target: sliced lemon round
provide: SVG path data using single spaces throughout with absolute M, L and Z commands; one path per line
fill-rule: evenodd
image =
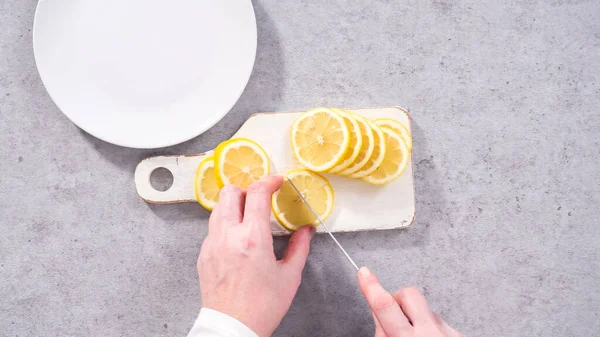
M 379 166 L 382 162 L 384 158 L 386 150 L 386 146 L 385 137 L 383 131 L 376 124 L 369 120 L 368 123 L 374 133 L 375 142 L 375 146 L 372 154 L 365 165 L 355 172 L 348 175 L 347 176 L 351 178 L 361 178 L 369 175 L 375 171 Z
M 201 161 L 197 169 L 195 180 L 195 193 L 196 199 L 206 210 L 212 211 L 217 202 L 219 197 L 220 187 L 218 186 L 214 168 L 215 164 L 214 160 L 214 156 L 208 156 Z
M 335 173 L 342 175 L 347 175 L 351 174 L 355 172 L 365 165 L 371 156 L 374 150 L 375 144 L 375 140 L 373 131 L 369 124 L 368 120 L 356 114 L 351 113 L 354 118 L 357 122 L 359 126 L 360 131 L 362 140 L 362 144 L 358 155 L 352 163 L 347 168 Z
M 401 135 L 397 133 L 390 128 L 383 127 L 381 128 L 385 138 L 386 148 L 384 159 L 376 170 L 369 175 L 362 178 L 362 180 L 372 184 L 380 185 L 389 183 L 399 177 L 405 170 L 407 166 L 410 154 L 410 150 Z
M 216 180 L 219 187 L 232 184 L 244 189 L 246 189 L 254 182 L 268 175 L 270 171 L 270 160 L 263 148 L 258 143 L 246 138 L 234 138 L 220 144 L 215 150 L 214 156 Z
M 310 210 L 302 200 L 299 195 L 286 178 L 281 188 L 273 194 L 272 201 L 272 208 L 274 216 L 281 225 L 288 230 L 295 231 L 306 225 L 318 226 L 318 221 Z M 289 172 L 284 176 L 289 178 L 299 190 L 315 212 L 324 221 L 332 213 L 334 202 L 334 192 L 332 187 L 326 178 L 318 174 L 305 169 L 297 169 Z
M 326 108 L 318 108 L 306 112 L 300 115 L 294 122 L 292 126 L 291 137 L 292 148 L 296 158 L 301 165 L 315 172 L 323 172 L 329 170 L 340 162 L 347 150 L 350 143 L 350 132 L 342 116 L 331 110 Z
M 388 128 L 400 135 L 404 140 L 410 152 L 412 149 L 412 137 L 410 132 L 406 126 L 402 123 L 396 120 L 389 118 L 380 118 L 374 120 L 374 123 L 383 128 Z
M 358 156 L 360 152 L 363 140 L 361 134 L 361 129 L 358 122 L 353 116 L 353 114 L 340 109 L 331 109 L 335 112 L 341 115 L 349 129 L 350 133 L 350 141 L 349 146 L 341 161 L 334 167 L 327 172 L 332 173 L 336 173 L 341 171 L 348 167 L 355 161 Z

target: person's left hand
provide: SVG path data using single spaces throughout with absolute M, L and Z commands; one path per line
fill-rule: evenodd
M 203 243 L 198 263 L 198 268 L 203 306 L 231 316 L 243 323 L 261 337 L 271 336 L 289 309 L 301 282 L 301 276 L 309 250 L 310 242 L 315 227 L 305 227 L 294 233 L 282 260 L 276 260 L 270 228 L 271 199 L 273 193 L 282 186 L 282 177 L 269 176 L 251 185 L 246 192 L 232 185 L 226 186 L 221 190 L 218 202 L 209 220 L 209 232 Z

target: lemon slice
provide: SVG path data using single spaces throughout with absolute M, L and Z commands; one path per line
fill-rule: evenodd
M 397 133 L 390 128 L 384 127 L 381 128 L 385 138 L 386 148 L 384 159 L 377 169 L 369 175 L 361 179 L 369 183 L 379 185 L 386 184 L 396 179 L 403 173 L 407 166 L 410 154 L 410 150 L 401 135 Z
M 348 148 L 350 141 L 350 132 L 342 116 L 329 109 L 323 108 L 318 108 L 306 112 L 300 115 L 294 122 L 292 126 L 291 137 L 292 148 L 296 158 L 301 165 L 315 172 L 323 172 L 332 168 L 341 161 Z
M 355 172 L 348 175 L 347 176 L 351 178 L 361 178 L 369 175 L 375 171 L 379 166 L 382 162 L 384 158 L 386 150 L 386 146 L 385 137 L 383 131 L 376 124 L 371 121 L 367 121 L 367 122 L 373 131 L 375 136 L 375 146 L 372 154 L 365 165 Z
M 402 123 L 396 120 L 389 118 L 381 118 L 376 120 L 375 118 L 374 123 L 383 128 L 388 128 L 395 132 L 401 136 L 405 142 L 410 152 L 412 149 L 412 137 L 410 132 L 406 126 Z
M 213 156 L 208 156 L 201 161 L 198 167 L 195 178 L 195 191 L 196 199 L 206 210 L 212 211 L 218 200 L 220 189 L 217 183 L 216 177 L 214 169 L 215 164 Z
M 350 133 L 350 141 L 349 146 L 341 161 L 334 167 L 327 172 L 331 173 L 335 173 L 339 172 L 348 167 L 355 161 L 359 154 L 361 149 L 362 143 L 362 139 L 361 132 L 359 124 L 353 116 L 353 114 L 340 109 L 331 109 L 335 112 L 341 115 L 349 129 Z
M 291 185 L 286 179 L 280 189 L 273 194 L 272 201 L 272 208 L 274 216 L 283 227 L 289 230 L 293 231 L 297 230 L 306 225 L 318 226 L 318 221 Z M 334 201 L 334 194 L 333 189 L 325 177 L 305 169 L 297 169 L 289 172 L 286 175 L 302 193 L 304 197 L 313 209 L 323 221 L 330 215 L 333 209 Z
M 372 129 L 369 125 L 367 120 L 361 116 L 351 113 L 354 118 L 357 122 L 359 126 L 360 131 L 362 140 L 362 144 L 358 155 L 350 166 L 336 173 L 342 175 L 348 175 L 355 172 L 365 165 L 371 156 L 374 150 L 375 144 L 374 134 Z
M 219 187 L 232 184 L 244 189 L 246 189 L 254 182 L 268 175 L 270 171 L 270 161 L 265 151 L 258 143 L 246 138 L 234 138 L 220 144 L 215 150 L 214 156 L 216 180 Z

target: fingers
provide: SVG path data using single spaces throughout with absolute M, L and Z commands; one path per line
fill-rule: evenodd
M 246 196 L 246 192 L 234 185 L 227 185 L 222 188 L 219 195 L 219 201 L 209 219 L 209 232 L 217 230 L 221 226 L 229 226 L 238 224 L 242 221 L 244 214 L 244 204 Z
M 366 267 L 362 267 L 358 273 L 358 279 L 360 287 L 369 305 L 386 335 L 389 337 L 398 337 L 407 335 L 413 329 L 395 299 L 382 287 L 377 279 Z
M 290 239 L 288 246 L 281 261 L 280 262 L 288 271 L 297 275 L 301 275 L 303 269 L 310 250 L 310 245 L 311 239 L 316 229 L 311 226 L 305 226 L 294 233 Z
M 387 337 L 381 326 L 374 313 L 372 313 L 375 325 L 375 333 L 374 337 Z
M 428 324 L 434 321 L 434 317 L 432 312 L 430 309 L 426 299 L 416 287 L 408 287 L 393 294 L 394 298 L 401 307 L 413 326 Z
M 445 334 L 448 337 L 464 337 L 464 336 L 453 328 L 448 325 L 438 314 L 434 313 L 433 314 L 434 320 L 441 332 Z
M 249 186 L 246 197 L 244 217 L 244 224 L 248 226 L 255 227 L 257 231 L 271 238 L 270 224 L 271 202 L 273 193 L 281 187 L 283 180 L 281 176 L 273 176 L 268 176 Z

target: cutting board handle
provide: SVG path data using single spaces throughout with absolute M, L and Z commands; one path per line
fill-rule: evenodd
M 206 153 L 182 156 L 164 156 L 150 157 L 143 160 L 137 165 L 135 172 L 135 183 L 138 195 L 144 200 L 149 203 L 164 204 L 187 202 L 195 202 L 195 193 L 193 189 L 196 169 L 202 159 L 208 155 L 212 155 L 212 151 Z M 153 172 L 160 168 L 164 168 L 170 171 L 173 176 L 173 183 L 166 191 L 160 191 L 154 188 L 151 183 L 151 176 Z

